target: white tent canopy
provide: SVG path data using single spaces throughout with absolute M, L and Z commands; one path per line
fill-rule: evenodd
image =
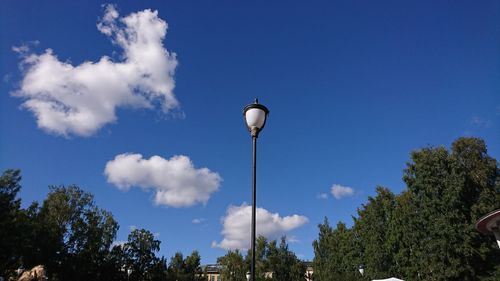
M 375 279 L 371 281 L 404 281 L 404 280 L 392 277 L 393 278 L 383 279 Z

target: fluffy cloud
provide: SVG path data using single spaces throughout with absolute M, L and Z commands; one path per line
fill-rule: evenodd
M 225 249 L 247 249 L 250 247 L 251 229 L 251 206 L 244 204 L 240 206 L 229 206 L 226 215 L 222 220 L 223 226 L 222 233 L 224 237 L 220 243 L 215 242 L 211 243 L 213 247 L 217 247 Z M 299 227 L 308 222 L 308 217 L 297 215 L 282 217 L 277 213 L 271 213 L 267 210 L 262 208 L 257 208 L 257 213 L 256 229 L 257 235 L 261 235 L 269 239 L 275 239 L 291 230 Z
M 34 113 L 37 120 L 38 127 L 48 132 L 65 136 L 73 135 L 90 136 L 106 124 L 116 121 L 115 110 L 120 107 L 145 108 L 151 109 L 158 105 L 165 114 L 179 106 L 173 92 L 174 86 L 174 72 L 177 65 L 176 54 L 167 52 L 162 42 L 167 32 L 167 23 L 158 17 L 158 12 L 147 9 L 121 18 L 114 6 L 108 5 L 105 9 L 105 14 L 96 27 L 115 44 L 122 49 L 121 60 L 116 62 L 104 55 L 98 62 L 85 62 L 75 66 L 68 62 L 60 61 L 50 48 L 41 54 L 31 54 L 26 46 L 12 48 L 22 55 L 21 67 L 24 76 L 20 84 L 20 88 L 12 94 L 25 100 L 22 106 Z
M 331 193 L 336 199 L 340 199 L 344 197 L 352 196 L 354 193 L 354 189 L 350 187 L 346 186 L 339 185 L 337 184 L 333 184 L 333 185 L 331 188 Z
M 222 178 L 216 173 L 211 171 L 207 168 L 196 169 L 190 159 L 186 156 L 174 156 L 169 159 L 165 159 L 159 156 L 153 156 L 149 159 L 144 159 L 141 154 L 120 154 L 106 164 L 104 174 L 106 175 L 108 182 L 116 186 L 122 190 L 127 190 L 133 186 L 140 187 L 145 190 L 153 190 L 155 193 L 154 202 L 158 205 L 165 205 L 173 207 L 186 207 L 201 203 L 205 204 L 209 199 L 211 194 L 219 189 Z

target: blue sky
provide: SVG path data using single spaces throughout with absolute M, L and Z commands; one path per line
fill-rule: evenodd
M 200 251 L 203 263 L 212 263 L 229 248 L 245 244 L 247 210 L 251 197 L 251 140 L 243 121 L 242 108 L 256 97 L 272 111 L 259 139 L 258 204 L 262 220 L 261 231 L 270 237 L 288 234 L 291 249 L 303 259 L 313 259 L 312 241 L 317 237 L 317 225 L 327 215 L 332 223 L 341 220 L 351 224 L 351 217 L 378 185 L 385 185 L 398 194 L 403 188 L 402 173 L 411 151 L 429 145 L 448 145 L 459 136 L 477 136 L 486 140 L 491 155 L 499 159 L 500 73 L 500 3 L 496 1 L 276 1 L 128 1 L 111 3 L 92 1 L 8 1 L 0 3 L 0 169 L 21 168 L 23 173 L 23 189 L 20 194 L 24 205 L 45 199 L 49 185 L 76 184 L 94 194 L 97 205 L 112 212 L 121 227 L 116 240 L 125 240 L 132 227 L 150 229 L 162 242 L 161 254 L 170 257 L 178 250 L 187 255 L 195 249 Z

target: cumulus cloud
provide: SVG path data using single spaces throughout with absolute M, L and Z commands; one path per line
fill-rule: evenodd
M 167 23 L 158 17 L 158 12 L 147 9 L 121 18 L 114 5 L 107 5 L 104 15 L 97 25 L 97 29 L 122 50 L 120 61 L 115 61 L 106 55 L 96 62 L 87 61 L 77 65 L 59 60 L 51 48 L 40 54 L 30 53 L 28 46 L 12 47 L 22 58 L 21 67 L 23 78 L 18 89 L 11 95 L 24 99 L 22 106 L 34 114 L 39 128 L 54 134 L 66 136 L 74 135 L 81 136 L 91 136 L 106 124 L 116 122 L 117 118 L 115 112 L 118 107 L 144 108 L 151 109 L 158 107 L 166 114 L 178 107 L 178 102 L 173 92 L 174 86 L 174 73 L 178 62 L 175 53 L 171 53 L 162 45 L 167 31 Z
M 169 159 L 165 159 L 159 156 L 153 156 L 149 159 L 145 159 L 141 154 L 120 154 L 106 164 L 104 173 L 107 178 L 107 181 L 122 190 L 127 190 L 133 186 L 141 188 L 145 190 L 152 190 L 155 192 L 154 201 L 156 205 L 164 205 L 174 207 L 186 207 L 201 203 L 205 204 L 209 199 L 212 193 L 218 190 L 222 179 L 219 174 L 211 171 L 207 168 L 202 168 L 196 169 L 188 156 L 174 156 Z
M 247 249 L 250 247 L 251 225 L 251 207 L 246 204 L 242 204 L 241 206 L 229 206 L 227 210 L 226 215 L 222 220 L 223 227 L 222 234 L 224 237 L 222 241 L 218 243 L 214 241 L 211 246 L 221 248 L 228 250 L 231 249 Z M 257 208 L 256 213 L 257 214 L 256 229 L 257 235 L 261 235 L 269 239 L 275 239 L 289 231 L 299 227 L 308 222 L 307 217 L 299 215 L 294 215 L 282 217 L 277 213 L 272 213 L 265 209 L 261 208 Z
M 333 184 L 333 185 L 331 188 L 331 193 L 336 199 L 340 199 L 344 197 L 352 196 L 354 193 L 354 189 L 350 187 L 337 184 Z

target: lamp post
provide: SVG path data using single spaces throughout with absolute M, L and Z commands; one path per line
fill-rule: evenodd
M 127 270 L 127 279 L 128 281 L 132 272 L 132 270 L 133 269 L 129 268 Z
M 258 99 L 255 99 L 254 103 L 248 105 L 244 107 L 243 112 L 247 127 L 251 135 L 253 143 L 253 159 L 252 182 L 252 210 L 251 233 L 251 254 L 252 256 L 250 272 L 250 280 L 253 281 L 255 280 L 255 253 L 256 219 L 256 161 L 257 139 L 260 131 L 264 128 L 269 110 L 265 106 L 258 103 Z
M 497 241 L 498 246 L 500 249 L 500 209 L 498 209 L 482 217 L 477 221 L 476 225 L 476 229 L 480 232 L 484 234 L 490 235 L 494 235 Z
M 358 270 L 362 277 L 364 274 L 364 266 L 362 265 L 360 265 L 358 269 Z

